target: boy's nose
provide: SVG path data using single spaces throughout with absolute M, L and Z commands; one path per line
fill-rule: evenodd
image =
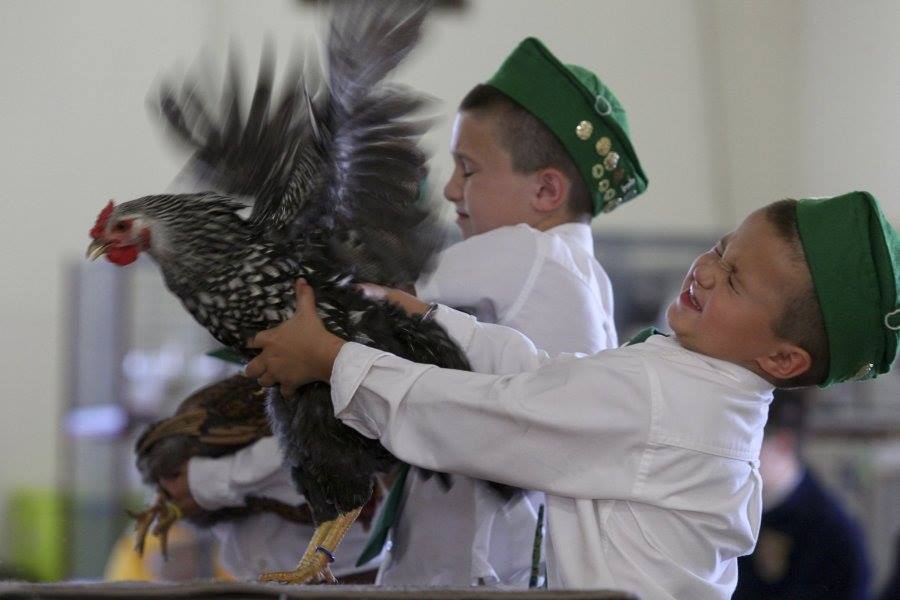
M 703 256 L 696 264 L 694 268 L 693 277 L 698 284 L 705 289 L 712 288 L 715 283 L 716 271 L 721 270 L 717 265 L 715 260 L 707 256 Z
M 459 202 L 461 199 L 461 188 L 458 183 L 455 172 L 447 182 L 443 190 L 444 197 L 449 201 L 455 203 Z

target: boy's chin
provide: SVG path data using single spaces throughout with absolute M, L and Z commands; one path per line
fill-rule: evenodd
M 463 239 L 467 239 L 477 234 L 472 225 L 470 220 L 467 218 L 458 218 L 456 223 L 462 235 Z
M 698 351 L 696 340 L 696 336 L 691 335 L 692 331 L 679 319 L 677 314 L 672 314 L 672 307 L 668 310 L 666 320 L 668 326 L 671 331 L 673 336 L 683 348 L 694 351 Z
M 677 335 L 677 330 L 679 326 L 677 299 L 675 299 L 667 307 L 665 315 L 665 321 L 668 327 Z

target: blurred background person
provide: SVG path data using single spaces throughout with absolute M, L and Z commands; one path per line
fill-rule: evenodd
M 863 533 L 859 525 L 845 510 L 836 496 L 830 492 L 804 462 L 802 455 L 803 436 L 806 413 L 806 392 L 798 390 L 777 390 L 771 406 L 760 456 L 760 472 L 763 479 L 763 513 L 759 537 L 754 554 L 739 559 L 739 579 L 733 600 L 801 600 L 805 599 L 862 600 L 870 597 L 871 570 Z
M 898 534 L 896 539 L 894 561 L 892 573 L 889 578 L 878 597 L 881 600 L 895 600 L 900 597 L 900 534 Z

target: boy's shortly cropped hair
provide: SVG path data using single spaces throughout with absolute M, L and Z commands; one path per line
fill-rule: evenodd
M 529 174 L 548 167 L 559 169 L 571 183 L 567 203 L 569 211 L 573 216 L 592 215 L 592 201 L 582 177 L 570 156 L 556 136 L 537 118 L 514 101 L 490 85 L 478 84 L 464 97 L 459 106 L 459 112 L 479 112 L 491 118 L 493 130 L 502 147 L 510 153 L 513 170 L 523 174 Z
M 774 383 L 781 388 L 791 388 L 812 386 L 821 384 L 827 378 L 829 362 L 829 349 L 823 313 L 810 278 L 809 285 L 785 299 L 785 308 L 774 324 L 774 331 L 777 336 L 801 347 L 810 354 L 810 368 L 804 373 L 789 380 L 778 380 Z M 792 198 L 771 203 L 765 210 L 766 215 L 790 250 L 792 260 L 801 266 L 808 275 L 809 270 L 799 233 L 797 222 L 797 201 Z

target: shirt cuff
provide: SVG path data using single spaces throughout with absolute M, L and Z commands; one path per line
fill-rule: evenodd
M 434 314 L 434 319 L 464 351 L 468 351 L 478 323 L 476 318 L 469 314 L 449 307 L 444 305 L 439 305 Z
M 353 398 L 375 361 L 380 357 L 389 355 L 389 353 L 354 342 L 348 342 L 343 345 L 335 360 L 330 381 L 333 407 L 335 415 L 345 421 L 353 419 L 343 414 L 347 410 Z M 372 432 L 360 431 L 371 436 Z M 354 425 L 349 421 L 347 425 Z

